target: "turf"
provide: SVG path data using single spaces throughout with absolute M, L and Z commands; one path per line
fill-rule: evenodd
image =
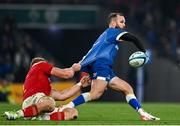
M 37 121 L 21 120 L 9 121 L 2 117 L 0 117 L 0 125 L 13 125 L 11 124 L 18 125 L 69 125 L 132 125 L 180 125 L 180 104 L 175 103 L 169 104 L 171 103 L 144 103 L 143 106 L 146 110 L 157 116 L 161 118 L 161 120 L 159 121 L 141 121 L 137 113 L 125 103 L 106 103 L 92 102 L 94 103 L 90 103 L 82 105 L 78 107 L 77 108 L 79 112 L 79 116 L 77 120 L 71 121 Z M 0 103 L 0 114 L 7 110 L 16 110 L 20 108 L 20 107 L 21 106 L 2 103 Z

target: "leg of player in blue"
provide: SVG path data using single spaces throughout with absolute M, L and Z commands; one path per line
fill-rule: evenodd
M 112 78 L 110 82 L 107 85 L 107 82 L 100 77 L 92 81 L 91 90 L 90 92 L 81 94 L 81 95 L 76 98 L 71 102 L 68 104 L 62 107 L 61 109 L 68 108 L 72 108 L 81 104 L 85 103 L 89 101 L 98 99 L 103 93 L 106 88 L 108 87 L 119 92 L 123 92 L 125 94 L 127 103 L 139 113 L 141 119 L 144 120 L 160 120 L 160 118 L 158 118 L 144 111 L 135 96 L 132 88 L 129 84 L 118 77 L 116 77 Z
M 101 97 L 107 87 L 107 82 L 105 80 L 95 79 L 96 80 L 92 80 L 91 89 L 91 91 L 86 93 L 84 93 L 79 96 L 69 103 L 61 108 L 61 109 L 68 108 L 72 108 L 81 104 L 85 103 L 89 101 L 96 100 Z
M 63 110 L 65 108 L 73 108 L 77 106 L 87 102 L 90 101 L 91 101 L 90 94 L 89 92 L 85 93 L 84 93 L 79 96 L 69 103 L 61 108 L 59 109 Z
M 86 93 L 84 93 L 79 96 L 71 102 L 70 103 L 70 108 L 74 107 L 87 102 L 91 100 L 90 95 L 90 93 L 88 92 Z
M 140 104 L 136 98 L 136 97 L 131 86 L 125 81 L 121 79 L 118 77 L 114 77 L 114 79 L 113 77 L 109 83 L 108 87 L 112 88 L 112 89 L 117 91 L 119 92 L 123 91 L 122 92 L 125 94 L 127 103 L 131 106 L 139 113 L 142 120 L 160 120 L 160 118 L 155 117 L 148 113 L 143 110 Z
M 134 94 L 128 94 L 127 96 L 126 94 L 126 99 L 127 103 L 131 106 L 137 111 L 138 111 L 141 107 L 140 103 L 139 103 Z

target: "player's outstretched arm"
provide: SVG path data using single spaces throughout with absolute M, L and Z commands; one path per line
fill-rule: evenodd
M 144 49 L 143 45 L 138 38 L 130 33 L 126 32 L 128 33 L 123 34 L 120 38 L 120 40 L 128 41 L 133 42 L 140 51 L 145 52 L 146 52 L 145 47 Z
M 72 78 L 74 75 L 74 70 L 70 68 L 61 69 L 56 67 L 53 67 L 51 71 L 51 75 L 61 78 L 66 78 L 64 79 Z
M 71 97 L 81 90 L 81 88 L 87 87 L 87 86 L 91 84 L 91 81 L 89 77 L 87 76 L 86 76 L 82 78 L 80 82 L 73 86 L 67 89 L 65 89 L 61 91 L 60 91 L 53 89 L 51 90 L 51 94 L 50 94 L 52 98 L 54 98 L 56 100 L 62 100 L 60 101 L 65 100 Z
M 80 70 L 81 66 L 79 63 L 75 63 L 69 68 L 61 69 L 57 67 L 53 67 L 51 71 L 51 75 L 53 75 L 60 78 L 66 78 L 64 79 L 72 78 L 73 77 L 75 72 Z

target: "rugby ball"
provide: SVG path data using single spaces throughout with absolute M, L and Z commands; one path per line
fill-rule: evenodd
M 134 52 L 129 58 L 129 65 L 136 68 L 139 67 L 143 66 L 146 62 L 147 58 L 146 60 L 147 57 L 145 53 L 140 51 L 136 51 L 138 52 Z

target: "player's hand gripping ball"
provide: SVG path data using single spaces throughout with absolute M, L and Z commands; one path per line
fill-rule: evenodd
M 129 65 L 136 68 L 138 67 L 142 67 L 145 63 L 146 64 L 148 60 L 149 60 L 147 55 L 143 52 L 139 51 L 135 52 L 129 57 Z

